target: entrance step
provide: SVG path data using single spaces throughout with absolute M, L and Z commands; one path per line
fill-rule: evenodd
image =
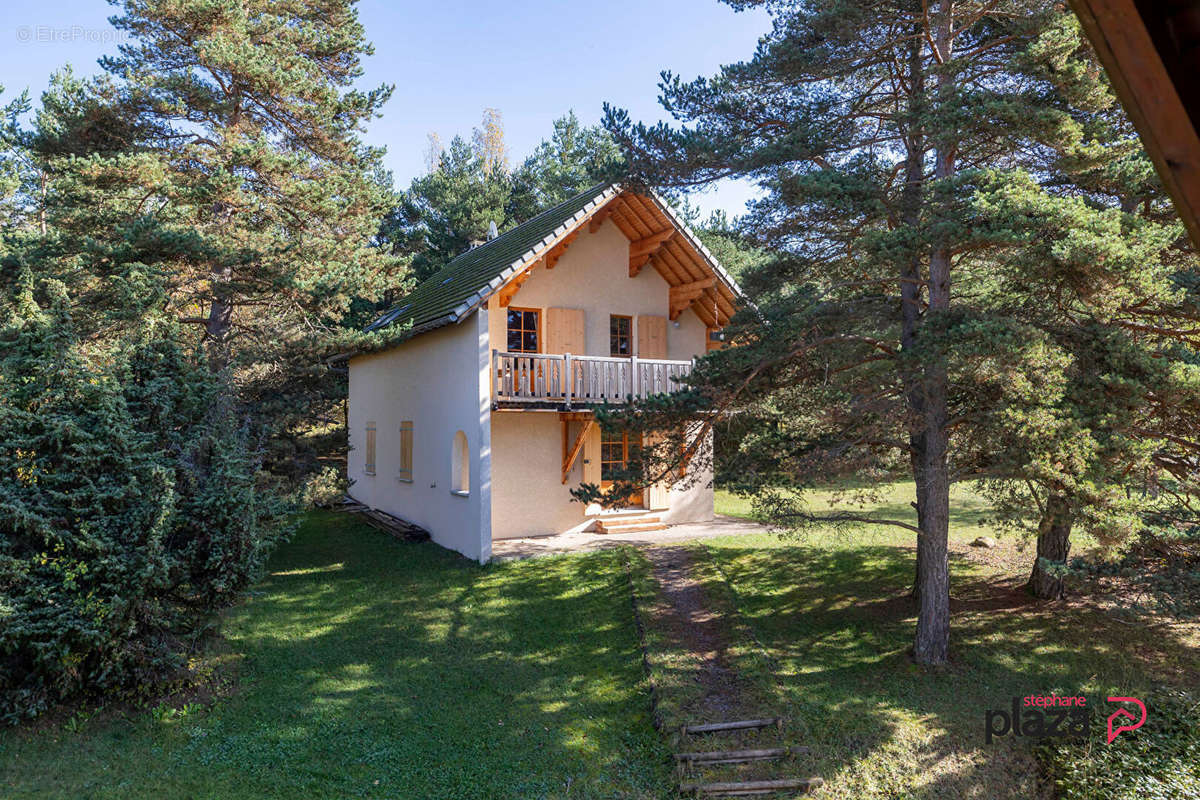
M 642 516 L 618 516 L 597 519 L 597 525 L 599 533 L 630 533 L 647 531 L 662 530 L 668 527 L 657 515 L 644 515 Z

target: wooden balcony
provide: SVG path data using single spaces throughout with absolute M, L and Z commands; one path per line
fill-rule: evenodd
M 651 395 L 673 391 L 679 386 L 676 379 L 689 375 L 694 362 L 651 359 L 501 352 L 493 349 L 493 398 L 496 405 L 566 408 L 604 404 L 624 403 L 630 398 L 644 398 Z

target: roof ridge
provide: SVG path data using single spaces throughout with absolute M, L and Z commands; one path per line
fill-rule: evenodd
M 452 259 L 437 272 L 414 287 L 413 292 L 425 284 L 432 282 L 469 254 L 485 255 L 484 250 L 527 227 L 531 227 L 542 218 L 550 215 L 586 196 L 597 195 L 613 185 L 610 181 L 594 185 L 586 190 L 582 191 L 518 224 L 483 244 L 470 248 Z
M 461 301 L 474 295 L 549 234 L 615 185 L 610 182 L 600 182 L 537 214 L 484 244 L 468 249 L 454 258 L 435 273 L 418 284 L 367 326 L 366 331 L 378 330 L 407 318 L 413 325 L 414 331 L 435 322 L 452 313 Z

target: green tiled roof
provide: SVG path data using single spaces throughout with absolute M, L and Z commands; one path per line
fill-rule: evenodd
M 505 272 L 520 265 L 552 234 L 612 188 L 612 184 L 601 184 L 583 192 L 513 228 L 499 236 L 456 257 L 437 273 L 423 282 L 368 327 L 368 331 L 379 330 L 392 325 L 411 323 L 411 336 L 456 321 L 479 301 L 497 288 L 493 283 L 505 276 Z M 468 308 L 459 308 L 468 303 Z

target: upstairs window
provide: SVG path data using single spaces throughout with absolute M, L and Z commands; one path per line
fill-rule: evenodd
M 509 308 L 507 314 L 507 348 L 509 352 L 534 353 L 540 352 L 540 311 L 536 309 Z
M 370 421 L 366 423 L 365 438 L 365 454 L 364 473 L 368 475 L 376 475 L 376 425 L 374 421 Z
M 632 353 L 632 316 L 610 315 L 610 356 L 617 357 L 630 357 Z
M 398 480 L 412 483 L 413 477 L 413 421 L 402 421 L 400 427 L 400 465 L 397 475 Z

